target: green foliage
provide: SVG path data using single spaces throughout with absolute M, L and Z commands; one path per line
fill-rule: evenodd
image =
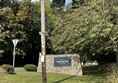
M 1 10 L 4 6 L 4 3 L 0 1 L 0 8 Z
M 111 66 L 110 64 L 108 70 L 110 70 L 106 73 L 108 74 L 106 75 L 108 80 L 112 83 L 117 83 L 118 81 L 118 64 L 111 64 Z
M 24 67 L 25 70 L 28 71 L 36 71 L 37 69 L 37 67 L 35 65 L 31 64 L 26 64 Z
M 59 7 L 64 5 L 65 1 L 66 0 L 53 0 L 52 2 L 54 6 L 58 6 Z
M 7 47 L 3 49 L 6 51 L 4 51 L 5 53 L 9 51 L 11 51 L 12 53 L 13 48 L 12 39 L 17 38 L 19 39 L 19 45 L 17 46 L 18 48 L 16 50 L 16 54 L 19 55 L 28 55 L 32 53 L 33 56 L 33 53 L 37 53 L 38 54 L 39 49 L 40 43 L 39 45 L 40 41 L 39 43 L 40 38 L 39 34 L 40 26 L 40 10 L 39 8 L 40 4 L 38 3 L 32 3 L 28 0 L 26 0 L 22 3 L 21 3 L 18 1 L 14 1 L 12 4 L 12 5 L 5 7 L 1 10 L 0 11 L 0 39 L 4 39 L 5 41 L 5 47 Z
M 78 8 L 78 7 L 88 1 L 86 0 L 72 0 L 72 7 L 70 8 Z M 60 7 L 64 6 L 65 4 L 65 0 L 53 0 L 52 2 L 53 6 Z
M 14 72 L 14 67 L 13 69 L 12 65 L 4 64 L 1 66 L 0 67 L 1 68 L 6 71 L 4 72 L 9 74 Z
M 55 53 L 78 53 L 82 56 L 84 56 L 83 58 L 95 60 L 97 56 L 97 61 L 99 57 L 100 59 L 99 55 L 110 55 L 112 58 L 112 54 L 114 57 L 114 54 L 117 55 L 118 49 L 117 45 L 118 45 L 117 39 L 118 41 L 118 27 L 116 23 L 116 21 L 114 24 L 114 20 L 115 22 L 118 18 L 114 18 L 113 15 L 118 16 L 116 15 L 116 11 L 118 12 L 116 3 L 118 3 L 117 0 L 111 0 L 113 1 L 105 0 L 98 0 L 100 1 L 91 0 L 89 1 L 85 0 L 83 5 L 80 5 L 79 8 L 74 9 L 70 9 L 69 12 L 63 13 L 65 12 L 60 11 L 59 10 L 57 15 L 57 13 L 53 13 L 53 17 L 49 17 L 52 19 L 53 27 L 52 26 L 50 33 L 49 31 L 49 36 L 48 38 L 50 42 L 50 48 L 52 48 L 53 49 Z
M 88 59 L 95 60 L 93 59 L 101 60 L 99 59 L 102 55 L 109 56 L 114 56 L 118 55 L 118 25 L 118 13 L 117 15 L 118 9 L 118 1 L 116 0 L 73 0 L 73 1 L 72 5 L 76 8 L 72 8 L 69 4 L 67 12 L 63 11 L 64 0 L 57 0 L 53 0 L 53 3 L 49 3 L 49 1 L 46 1 L 46 29 L 48 34 L 47 39 L 47 49 L 50 49 L 49 53 L 77 53 L 81 55 L 82 59 L 82 60 L 86 61 Z M 0 11 L 0 39 L 4 39 L 6 47 L 4 52 L 12 51 L 12 45 L 13 47 L 11 40 L 14 38 L 18 38 L 20 41 L 18 45 L 18 54 L 31 56 L 38 53 L 40 49 L 40 38 L 39 34 L 40 28 L 40 3 L 31 3 L 30 0 L 24 0 L 23 4 L 18 1 L 14 0 L 13 1 L 12 5 L 8 5 L 10 0 L 6 0 L 4 1 L 8 1 L 5 7 L 1 10 Z M 54 3 L 60 4 L 60 1 L 62 1 L 62 4 L 57 7 L 54 6 Z

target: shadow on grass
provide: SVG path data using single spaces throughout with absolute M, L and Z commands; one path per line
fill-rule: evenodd
M 13 72 L 9 74 L 13 75 L 16 75 L 18 73 L 15 72 Z
M 72 76 L 65 78 L 57 81 L 55 82 L 52 83 L 59 83 L 64 81 L 75 77 L 76 76 Z

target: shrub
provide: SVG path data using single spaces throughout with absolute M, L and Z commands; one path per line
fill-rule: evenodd
M 0 74 L 4 74 L 6 71 L 4 69 L 0 68 Z
M 14 69 L 12 65 L 4 64 L 0 67 L 1 68 L 6 72 L 4 73 L 6 73 L 10 74 L 14 72 Z
M 24 67 L 25 70 L 28 71 L 36 71 L 37 69 L 37 67 L 35 65 L 31 64 L 26 64 Z
M 108 80 L 112 83 L 118 83 L 118 64 L 110 64 L 108 70 L 107 76 Z

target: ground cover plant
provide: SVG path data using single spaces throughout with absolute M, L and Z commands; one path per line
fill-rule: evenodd
M 60 74 L 52 73 L 47 73 L 47 83 L 109 83 L 105 77 L 105 76 L 104 72 L 100 71 L 98 71 L 98 67 L 96 66 L 85 66 L 87 67 L 83 67 L 84 73 L 85 74 L 81 77 L 69 75 Z M 37 72 L 27 72 L 23 71 L 25 72 L 18 72 L 15 74 L 10 74 L 12 75 L 8 74 L 1 74 L 0 77 L 0 83 L 42 83 L 41 73 Z

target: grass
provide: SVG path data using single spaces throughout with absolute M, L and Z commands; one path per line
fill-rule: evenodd
M 76 76 L 62 74 L 48 73 L 47 76 L 47 83 L 108 83 L 106 78 L 105 77 L 104 73 L 100 71 L 98 71 L 98 67 L 96 66 L 90 66 L 86 67 L 83 67 L 84 73 L 84 75 L 80 77 Z M 9 75 L 5 74 L 0 74 L 0 83 L 42 83 L 41 73 L 35 72 L 18 72 L 15 74 L 7 74 Z

